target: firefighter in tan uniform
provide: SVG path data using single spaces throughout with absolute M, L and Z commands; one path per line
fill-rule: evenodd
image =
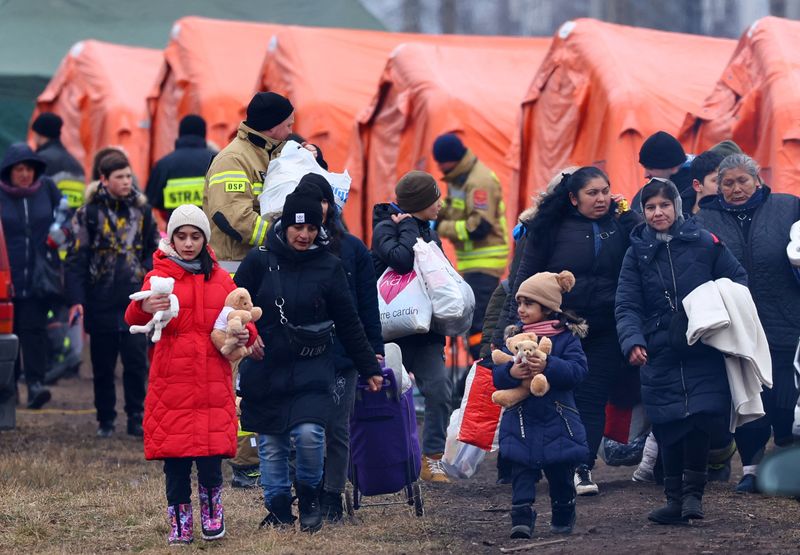
M 435 225 L 439 236 L 450 240 L 456 248 L 457 269 L 474 291 L 476 303 L 472 325 L 469 332 L 470 353 L 474 361 L 479 358 L 480 344 L 484 315 L 489 300 L 506 268 L 509 249 L 506 225 L 505 210 L 500 183 L 493 171 L 483 164 L 461 141 L 454 133 L 438 136 L 433 145 L 433 155 L 448 186 L 448 193 Z
M 247 119 L 240 124 L 236 136 L 213 160 L 206 174 L 203 198 L 203 209 L 211 223 L 211 245 L 221 266 L 233 275 L 249 250 L 265 243 L 269 222 L 260 216 L 259 197 L 270 160 L 277 158 L 291 132 L 294 121 L 294 109 L 289 100 L 273 92 L 259 92 L 252 98 L 247 108 Z M 232 487 L 256 487 L 259 475 L 259 463 L 255 434 L 240 430 L 237 456 L 229 461 L 233 469 Z M 253 358 L 263 358 L 263 342 L 260 337 L 254 346 L 255 352 Z M 303 145 L 314 153 L 318 152 L 313 145 Z

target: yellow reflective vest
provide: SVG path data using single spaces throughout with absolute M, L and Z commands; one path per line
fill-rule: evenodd
M 285 142 L 271 139 L 250 128 L 242 122 L 239 126 L 236 137 L 213 159 L 205 178 L 203 200 L 203 209 L 211 223 L 211 238 L 209 242 L 219 261 L 242 261 L 251 248 L 265 243 L 269 222 L 261 217 L 258 197 L 261 192 L 269 161 L 278 156 Z
M 440 236 L 449 239 L 455 246 L 457 258 L 457 268 L 460 273 L 479 272 L 501 277 L 506 270 L 509 251 L 508 237 L 504 203 L 500 183 L 494 172 L 481 162 L 469 149 L 457 166 L 442 178 L 448 185 L 448 193 L 438 217 L 437 231 Z M 482 237 L 473 239 L 469 235 L 477 230 L 484 220 L 483 227 L 489 226 Z

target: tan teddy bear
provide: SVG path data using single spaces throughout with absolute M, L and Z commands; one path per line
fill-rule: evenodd
M 238 340 L 236 334 L 242 330 L 248 323 L 258 321 L 262 315 L 262 309 L 253 305 L 249 292 L 243 288 L 236 288 L 227 295 L 225 305 L 211 333 L 211 339 L 216 348 L 230 361 L 237 361 L 247 356 L 252 352 L 252 348 L 237 345 Z M 221 319 L 224 325 L 219 326 Z
M 504 364 L 508 362 L 518 363 L 524 360 L 531 360 L 538 357 L 544 361 L 552 350 L 552 342 L 547 336 L 539 340 L 535 333 L 527 333 L 520 333 L 510 337 L 506 341 L 506 346 L 514 355 L 509 354 L 499 349 L 492 350 L 492 359 L 495 364 Z M 543 374 L 537 374 L 531 379 L 524 380 L 517 388 L 505 390 L 497 390 L 492 395 L 492 401 L 497 405 L 508 408 L 520 402 L 532 394 L 538 397 L 545 395 L 550 389 L 549 383 Z

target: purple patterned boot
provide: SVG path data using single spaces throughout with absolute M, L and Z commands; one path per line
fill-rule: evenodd
M 168 544 L 173 545 L 190 544 L 193 540 L 193 519 L 191 503 L 186 504 L 172 505 L 168 507 L 168 515 L 170 526 L 170 532 L 168 538 Z
M 221 499 L 222 486 L 207 488 L 199 484 L 199 495 L 201 507 L 201 516 L 202 538 L 205 540 L 216 540 L 224 537 L 225 532 L 223 506 Z

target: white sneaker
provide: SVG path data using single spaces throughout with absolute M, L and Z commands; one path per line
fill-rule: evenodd
M 577 496 L 591 496 L 596 495 L 600 492 L 597 484 L 592 481 L 591 472 L 587 465 L 581 465 L 576 468 L 574 479 L 574 483 Z
M 634 472 L 632 476 L 632 481 L 642 483 L 654 483 L 656 482 L 653 470 L 645 468 L 640 465 Z

